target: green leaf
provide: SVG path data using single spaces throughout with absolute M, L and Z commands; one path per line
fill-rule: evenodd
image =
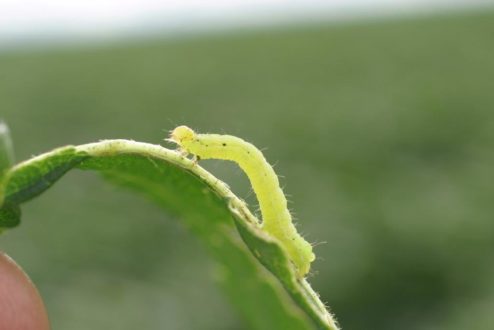
M 13 147 L 8 127 L 4 122 L 0 120 L 0 179 L 5 173 L 13 164 L 14 162 Z
M 201 167 L 179 153 L 160 146 L 124 140 L 109 140 L 86 145 L 63 147 L 21 163 L 10 170 L 5 185 L 5 202 L 0 211 L 0 227 L 8 228 L 17 224 L 16 219 L 20 217 L 18 205 L 38 195 L 47 189 L 72 168 L 100 171 L 108 180 L 144 194 L 185 223 L 192 232 L 199 237 L 219 265 L 219 280 L 252 329 L 322 329 L 333 330 L 338 329 L 331 316 L 307 282 L 296 277 L 294 269 L 280 244 L 261 230 L 258 221 L 251 213 L 244 203 L 231 192 L 226 185 Z
M 4 203 L 4 198 L 5 194 L 4 189 L 9 173 L 10 168 L 12 167 L 14 162 L 13 147 L 8 127 L 5 122 L 0 120 L 0 208 L 0 233 L 2 232 L 2 228 L 9 228 L 17 226 L 20 222 L 21 212 L 19 206 L 14 203 Z

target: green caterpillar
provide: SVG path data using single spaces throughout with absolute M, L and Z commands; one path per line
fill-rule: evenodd
M 170 133 L 170 141 L 176 142 L 183 151 L 194 155 L 201 159 L 222 159 L 236 162 L 247 175 L 258 200 L 263 219 L 262 228 L 265 232 L 278 239 L 286 250 L 300 277 L 304 277 L 309 271 L 311 262 L 315 259 L 311 244 L 306 241 L 297 231 L 293 223 L 291 215 L 287 207 L 287 200 L 280 187 L 278 178 L 272 167 L 266 160 L 260 150 L 251 144 L 235 136 L 212 134 L 197 134 L 187 126 L 178 126 Z

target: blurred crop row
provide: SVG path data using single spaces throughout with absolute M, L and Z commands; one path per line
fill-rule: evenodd
M 494 218 L 494 80 L 494 12 L 347 25 L 305 27 L 168 41 L 143 41 L 119 46 L 2 53 L 0 57 L 0 114 L 11 127 L 18 161 L 60 145 L 85 143 L 107 138 L 125 138 L 161 144 L 168 130 L 182 123 L 201 131 L 237 134 L 259 146 L 280 175 L 300 229 L 311 242 L 317 243 L 312 283 L 337 316 L 344 329 L 487 329 L 494 321 Z M 71 173 L 43 196 L 25 205 L 22 226 L 0 238 L 0 245 L 26 269 L 46 299 L 54 329 L 242 329 L 242 320 L 214 284 L 215 268 L 197 241 L 182 226 L 144 198 L 106 184 L 92 173 Z M 246 178 L 232 165 L 210 161 L 200 163 L 231 185 L 232 189 L 256 208 Z

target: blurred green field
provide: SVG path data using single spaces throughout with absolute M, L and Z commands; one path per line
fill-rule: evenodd
M 73 49 L 6 52 L 0 54 L 0 114 L 11 127 L 18 161 L 61 145 L 84 143 L 107 138 L 126 138 L 160 144 L 170 128 L 183 123 L 202 132 L 227 132 L 244 138 L 265 149 L 266 158 L 276 165 L 302 232 L 310 241 L 319 243 L 311 281 L 337 316 L 344 329 L 488 329 L 494 322 L 494 60 L 494 11 L 429 18 L 252 31 L 235 34 Z M 0 247 L 17 260 L 29 273 L 46 300 L 54 329 L 243 329 L 242 320 L 214 284 L 215 268 L 197 241 L 175 220 L 141 197 L 109 185 L 92 173 L 73 172 L 43 196 L 25 205 L 22 226 L 0 238 Z M 238 194 L 254 204 L 246 179 L 236 167 L 217 162 L 204 162 L 206 167 L 229 183 Z

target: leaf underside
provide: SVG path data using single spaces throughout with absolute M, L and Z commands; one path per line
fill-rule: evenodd
M 233 302 L 253 329 L 338 329 L 331 316 L 305 280 L 298 279 L 284 251 L 278 242 L 261 231 L 258 220 L 253 216 L 243 202 L 233 195 L 226 185 L 196 164 L 174 151 L 154 145 L 124 140 L 109 140 L 86 145 L 62 147 L 19 164 L 7 171 L 3 180 L 4 201 L 0 210 L 0 231 L 18 225 L 21 216 L 19 205 L 41 194 L 72 168 L 100 171 L 107 179 L 116 184 L 128 187 L 145 195 L 184 222 L 191 231 L 199 237 L 219 265 L 219 281 L 231 298 Z

